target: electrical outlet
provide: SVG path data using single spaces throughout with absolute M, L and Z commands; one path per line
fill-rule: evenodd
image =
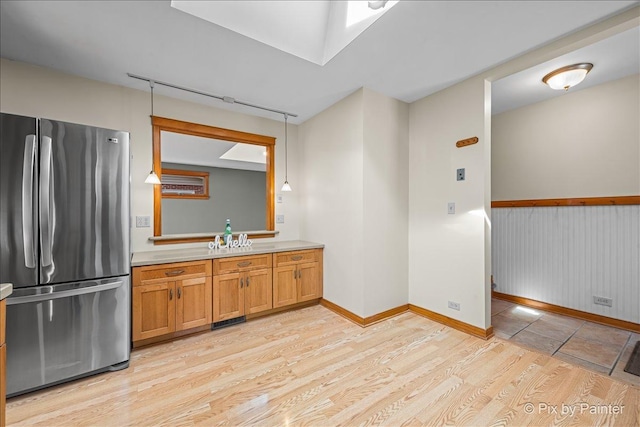
M 281 224 L 283 224 L 285 221 L 285 216 L 283 215 L 276 215 L 276 223 Z
M 455 310 L 460 311 L 460 303 L 457 303 L 452 301 L 448 301 L 448 308 Z
M 455 202 L 449 202 L 448 205 L 448 214 L 455 214 Z
M 457 169 L 457 181 L 464 181 L 465 179 L 465 168 L 459 168 L 461 169 Z
M 150 216 L 136 216 L 136 228 L 145 228 L 150 227 Z
M 593 299 L 594 304 L 601 305 L 605 306 L 612 307 L 613 300 L 610 298 L 595 296 L 594 294 Z

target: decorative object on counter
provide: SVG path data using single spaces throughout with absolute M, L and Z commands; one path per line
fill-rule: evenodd
M 224 241 L 225 245 L 228 245 L 231 240 L 232 242 L 232 232 L 230 223 L 230 219 L 227 219 L 226 222 L 224 233 Z
M 231 236 L 226 243 L 218 236 L 215 237 L 214 241 L 208 243 L 208 248 L 211 250 L 215 249 L 228 248 L 234 248 L 249 247 L 253 244 L 252 240 L 248 239 L 247 234 L 242 233 L 238 235 L 238 240 L 232 240 Z
M 288 141 L 287 124 L 288 114 L 284 112 L 285 134 L 285 181 L 281 189 L 281 191 L 285 192 L 289 192 L 292 191 L 290 184 L 288 182 Z
M 149 174 L 145 180 L 145 183 L 150 184 L 156 185 L 161 184 L 161 182 L 158 176 L 155 172 L 154 167 L 154 163 L 152 159 L 152 168 Z M 151 119 L 153 116 L 153 96 L 154 82 L 153 80 L 149 80 L 150 89 L 151 93 Z

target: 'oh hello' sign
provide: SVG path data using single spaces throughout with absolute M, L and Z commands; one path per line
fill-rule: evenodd
M 230 239 L 226 246 L 220 236 L 216 235 L 214 241 L 208 243 L 208 248 L 211 250 L 215 249 L 228 248 L 235 248 L 248 247 L 252 245 L 252 240 L 248 239 L 246 234 L 239 234 L 237 240 Z

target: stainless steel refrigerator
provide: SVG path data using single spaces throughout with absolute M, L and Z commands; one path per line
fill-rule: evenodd
M 0 282 L 13 282 L 14 292 L 7 300 L 6 325 L 7 360 L 7 397 L 13 396 L 87 375 L 128 366 L 130 351 L 130 310 L 129 165 L 129 133 L 2 113 L 0 117 Z

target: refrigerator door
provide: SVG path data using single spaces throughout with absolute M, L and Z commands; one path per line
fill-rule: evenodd
M 36 185 L 38 178 L 38 148 L 36 132 L 36 119 L 32 118 L 1 113 L 0 118 L 0 283 L 9 282 L 17 288 L 37 285 L 38 280 L 37 257 L 37 212 L 37 196 Z
M 42 119 L 40 123 L 40 146 L 39 208 L 40 230 L 40 284 L 64 283 L 106 277 L 113 277 L 129 274 L 129 133 Z
M 130 323 L 129 276 L 114 278 L 78 283 L 17 289 L 7 300 L 6 331 L 7 355 L 7 396 L 9 397 L 79 377 L 108 370 L 114 365 L 129 361 Z

